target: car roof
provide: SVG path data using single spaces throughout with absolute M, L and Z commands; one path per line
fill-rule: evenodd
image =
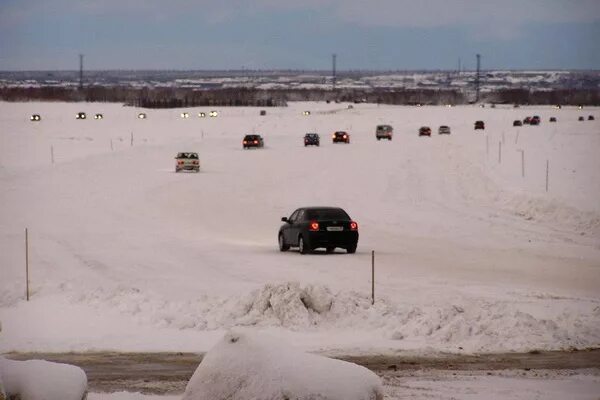
M 344 210 L 340 207 L 326 206 L 310 206 L 308 207 L 301 207 L 298 209 L 305 210 Z

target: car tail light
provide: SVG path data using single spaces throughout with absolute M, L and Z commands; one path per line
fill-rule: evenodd
M 256 140 L 252 143 L 257 144 L 258 144 L 258 141 Z
M 352 221 L 350 223 L 350 228 L 353 232 L 354 231 L 358 230 L 358 224 L 356 222 Z
M 182 160 L 178 161 L 178 164 L 184 164 L 184 161 L 180 161 Z
M 346 139 L 347 137 L 347 135 L 343 135 L 343 138 Z
M 315 221 L 312 221 L 309 226 L 309 230 L 312 231 L 318 231 L 319 229 L 319 223 Z
M 332 136 L 332 139 L 335 139 L 336 137 L 336 136 L 334 133 Z
M 193 162 L 194 165 L 198 165 L 199 162 L 197 161 L 193 161 Z
M 247 141 L 245 140 L 244 139 L 243 144 L 247 144 Z

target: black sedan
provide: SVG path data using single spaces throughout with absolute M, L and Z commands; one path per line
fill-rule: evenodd
M 316 133 L 306 133 L 304 137 L 304 145 L 305 147 L 309 145 L 321 146 L 320 145 L 320 138 L 318 134 Z
M 298 247 L 300 254 L 306 254 L 318 248 L 325 248 L 328 253 L 333 252 L 337 247 L 345 249 L 349 253 L 355 253 L 359 237 L 358 226 L 343 209 L 334 207 L 306 207 L 295 210 L 290 217 L 281 218 L 284 223 L 279 229 L 278 240 L 280 252 L 287 251 L 291 247 Z
M 264 147 L 264 141 L 261 135 L 253 134 L 249 134 L 251 135 L 245 135 L 242 142 L 243 146 L 244 149 L 253 148 L 260 148 Z

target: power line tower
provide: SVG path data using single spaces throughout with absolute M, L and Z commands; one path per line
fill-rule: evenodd
M 334 91 L 336 87 L 336 54 L 333 54 L 332 57 L 332 84 Z
M 83 60 L 84 56 L 83 54 L 79 54 L 80 65 L 79 72 L 79 88 L 80 90 L 83 89 Z
M 479 54 L 476 55 L 477 61 L 477 67 L 475 85 L 476 83 L 476 97 L 475 101 L 478 102 L 479 102 L 480 94 L 480 63 L 481 55 Z

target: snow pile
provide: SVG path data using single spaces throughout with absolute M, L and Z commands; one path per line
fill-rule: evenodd
M 230 332 L 215 347 L 208 352 L 188 383 L 182 400 L 240 400 L 249 399 L 280 400 L 288 399 L 303 400 L 383 400 L 383 390 L 380 380 L 375 374 L 363 367 L 347 362 L 304 353 L 276 341 L 272 338 L 248 333 Z
M 75 366 L 41 360 L 18 361 L 0 358 L 0 382 L 3 382 L 6 396 L 15 396 L 22 400 L 80 400 L 85 399 L 87 392 L 87 378 L 85 372 L 80 368 Z
M 402 343 L 403 348 L 416 348 L 420 346 L 434 346 L 441 350 L 452 351 L 460 347 L 468 351 L 496 351 L 564 348 L 597 346 L 600 342 L 600 304 L 594 300 L 574 299 L 551 296 L 553 307 L 542 312 L 519 309 L 509 302 L 478 299 L 462 299 L 443 304 L 431 303 L 418 305 L 399 303 L 385 296 L 380 297 L 373 306 L 369 295 L 353 291 L 332 291 L 327 285 L 303 285 L 297 282 L 269 283 L 247 294 L 223 297 L 200 296 L 196 301 L 174 302 L 145 293 L 138 289 L 121 286 L 113 292 L 96 291 L 71 299 L 76 303 L 86 303 L 91 305 L 106 304 L 123 314 L 132 316 L 137 323 L 163 328 L 173 328 L 178 330 L 213 331 L 238 327 L 281 328 L 296 332 L 320 332 L 352 330 L 355 335 Z M 528 297 L 523 301 L 530 302 L 532 298 Z

